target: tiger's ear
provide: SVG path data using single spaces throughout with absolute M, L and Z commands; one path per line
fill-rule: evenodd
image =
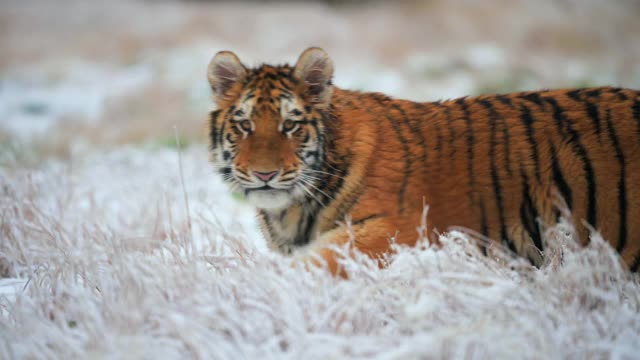
M 309 94 L 312 102 L 321 105 L 328 105 L 331 99 L 333 88 L 331 81 L 334 70 L 332 61 L 323 49 L 315 47 L 311 47 L 304 51 L 300 56 L 296 64 L 293 72 L 293 76 L 304 84 L 303 92 Z
M 242 82 L 247 75 L 247 71 L 238 58 L 234 53 L 227 51 L 220 51 L 213 57 L 208 66 L 208 80 L 214 95 L 214 101 L 219 104 L 220 104 L 226 100 L 228 100 L 229 92 L 235 85 Z

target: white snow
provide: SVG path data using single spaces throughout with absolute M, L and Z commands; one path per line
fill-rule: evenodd
M 44 135 L 55 126 L 64 121 L 76 121 L 97 122 L 105 110 L 105 102 L 113 95 L 124 96 L 138 90 L 152 79 L 150 66 L 136 65 L 124 68 L 109 65 L 72 61 L 73 62 L 33 64 L 9 71 L 0 82 L 0 129 L 22 138 L 28 138 Z
M 538 270 L 496 251 L 489 259 L 481 255 L 467 236 L 457 231 L 441 238 L 444 247 L 399 248 L 388 269 L 380 270 L 368 262 L 345 261 L 350 280 L 333 279 L 326 270 L 306 271 L 291 267 L 291 260 L 266 250 L 250 209 L 232 198 L 208 166 L 204 146 L 193 147 L 182 154 L 189 212 L 185 207 L 176 151 L 129 147 L 95 154 L 68 162 L 52 162 L 35 170 L 3 169 L 0 173 L 2 183 L 0 260 L 8 263 L 11 277 L 0 282 L 0 358 L 265 358 L 522 358 L 634 358 L 640 343 L 640 284 L 621 269 L 616 253 L 596 236 L 584 250 L 573 244 L 564 225 L 547 232 L 548 264 Z

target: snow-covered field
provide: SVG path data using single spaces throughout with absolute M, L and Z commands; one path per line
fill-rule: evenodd
M 640 284 L 620 269 L 615 253 L 596 238 L 588 249 L 575 249 L 563 228 L 549 234 L 549 264 L 538 270 L 504 256 L 491 259 L 481 256 L 467 237 L 457 232 L 442 238 L 443 247 L 401 248 L 386 271 L 349 261 L 350 281 L 336 280 L 325 271 L 307 272 L 290 268 L 290 260 L 264 250 L 249 210 L 232 200 L 209 171 L 203 149 L 195 148 L 183 153 L 184 188 L 181 182 L 177 152 L 128 148 L 91 155 L 79 163 L 53 162 L 32 171 L 1 172 L 2 188 L 0 260 L 8 277 L 0 280 L 0 358 L 225 358 L 229 359 L 284 358 L 457 358 L 636 358 L 640 341 Z
M 234 50 L 248 63 L 293 61 L 309 45 L 323 45 L 335 60 L 337 86 L 379 91 L 416 100 L 430 100 L 486 92 L 552 87 L 612 84 L 640 88 L 640 7 L 633 2 L 612 3 L 605 1 L 512 2 L 424 1 L 396 7 L 386 4 L 332 7 L 321 4 L 231 4 L 192 2 L 144 2 L 117 0 L 112 2 L 9 0 L 0 4 L 0 48 L 4 49 L 0 62 L 0 359 L 45 358 L 248 358 L 537 358 L 636 358 L 640 352 L 640 281 L 621 270 L 615 253 L 596 236 L 588 248 L 577 248 L 571 239 L 567 224 L 548 231 L 548 264 L 537 270 L 498 251 L 489 259 L 476 252 L 473 239 L 457 231 L 441 237 L 442 247 L 399 248 L 387 270 L 372 268 L 364 261 L 344 260 L 352 278 L 337 281 L 323 271 L 303 271 L 291 268 L 289 259 L 267 251 L 250 208 L 230 196 L 208 164 L 202 128 L 210 105 L 204 70 L 212 54 L 221 49 Z

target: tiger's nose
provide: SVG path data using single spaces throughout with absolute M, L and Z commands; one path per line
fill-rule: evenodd
M 253 174 L 261 180 L 265 182 L 267 182 L 273 178 L 275 177 L 278 172 L 278 171 L 267 172 L 263 172 L 253 171 Z

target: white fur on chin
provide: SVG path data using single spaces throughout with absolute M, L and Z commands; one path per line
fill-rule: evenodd
M 292 198 L 288 191 L 281 190 L 263 190 L 259 191 L 252 191 L 247 194 L 247 199 L 249 203 L 259 209 L 270 210 L 278 210 L 283 209 L 289 206 L 292 202 Z

